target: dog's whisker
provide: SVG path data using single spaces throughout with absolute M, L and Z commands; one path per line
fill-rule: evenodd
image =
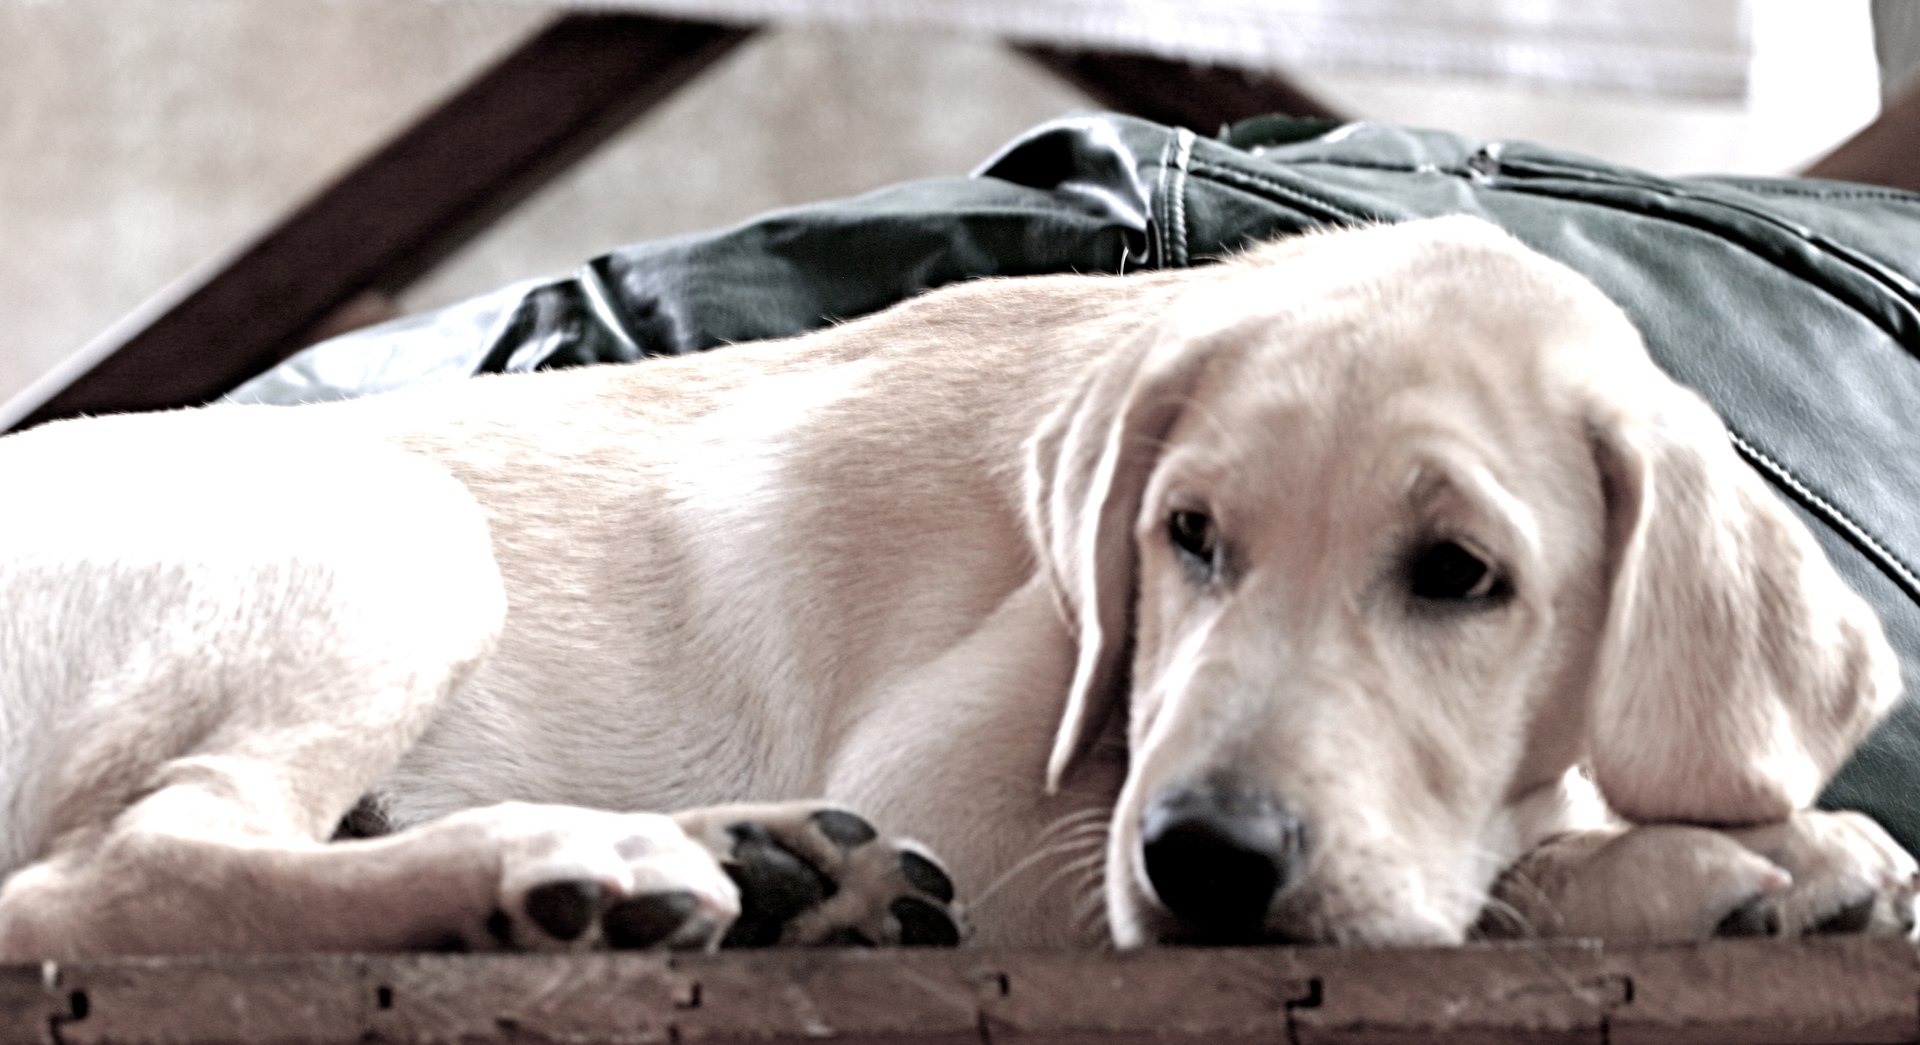
M 1076 922 L 1085 921 L 1093 910 L 1104 908 L 1105 900 L 1104 891 L 1100 886 L 1104 885 L 1104 877 L 1096 870 L 1086 875 L 1085 891 L 1080 894 L 1071 911 L 1072 919 Z
M 977 909 L 989 901 L 1002 887 L 1046 860 L 1070 855 L 1076 850 L 1104 842 L 1105 823 L 1087 823 L 1089 813 L 1099 813 L 1104 816 L 1104 810 L 1082 810 L 1062 818 L 1041 831 L 1043 840 L 1050 834 L 1063 834 L 1067 837 L 1043 844 L 1000 874 L 971 898 L 970 905 Z M 1066 831 L 1059 830 L 1071 817 L 1083 822 L 1069 825 Z
M 1106 854 L 1103 846 L 1100 850 L 1067 862 L 1043 879 L 1036 888 L 1036 893 L 1044 895 L 1067 879 L 1097 875 L 1106 860 Z
M 1104 826 L 1110 815 L 1108 810 L 1102 807 L 1092 807 L 1067 814 L 1051 822 L 1041 829 L 1040 836 L 1043 840 L 1055 833 L 1070 831 L 1092 825 Z
M 1104 820 L 1080 825 L 1068 831 L 1061 832 L 1059 837 L 1052 840 L 1061 842 L 1083 840 L 1089 837 L 1095 837 L 1103 840 L 1109 835 L 1111 830 L 1110 825 Z
M 1007 884 L 1040 864 L 1044 860 L 1058 855 L 1058 849 L 1053 846 L 1036 850 L 1009 867 L 971 898 L 970 906 L 977 909 L 982 907 Z
M 1063 855 L 1072 853 L 1077 850 L 1089 850 L 1085 854 L 1076 858 L 1074 862 L 1099 858 L 1104 859 L 1107 841 L 1111 834 L 1103 824 L 1099 830 L 1085 830 L 1070 838 L 1058 840 L 1052 848 Z
M 1099 887 L 1102 883 L 1096 880 L 1086 896 L 1077 904 L 1070 916 L 1070 927 L 1076 933 L 1085 935 L 1090 938 L 1099 938 L 1111 944 L 1111 932 L 1103 892 Z
M 1059 818 L 1045 826 L 1039 833 L 1035 846 L 1036 850 L 1052 849 L 1061 846 L 1078 844 L 1089 835 L 1104 836 L 1108 829 L 1108 814 L 1106 810 L 1095 808 L 1081 811 Z

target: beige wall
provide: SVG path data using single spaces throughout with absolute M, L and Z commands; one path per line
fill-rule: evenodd
M 544 13 L 526 4 L 381 0 L 0 0 L 0 383 L 3 399 L 190 268 L 219 257 L 540 21 Z M 991 43 L 919 33 L 844 34 L 821 30 L 786 30 L 762 35 L 545 192 L 408 294 L 408 307 L 435 305 L 530 275 L 561 270 L 613 244 L 728 223 L 775 206 L 859 191 L 905 178 L 963 172 L 1025 126 L 1086 104 L 1083 98 Z M 1871 55 L 1836 29 L 1824 51 L 1799 33 L 1789 102 L 1759 91 L 1747 107 L 1680 105 L 1653 100 L 1542 95 L 1479 83 L 1312 76 L 1310 84 L 1352 112 L 1491 135 L 1533 138 L 1660 170 L 1780 171 L 1852 130 L 1872 112 L 1840 89 Z M 1865 15 L 1865 0 L 1762 0 L 1764 4 L 1819 8 L 1829 29 Z
M 856 34 L 790 29 L 758 35 L 532 200 L 414 289 L 403 304 L 415 307 L 448 302 L 529 275 L 569 268 L 594 252 L 623 243 L 728 224 L 776 207 L 862 192 L 906 179 L 964 173 L 1026 127 L 1092 103 L 1054 78 L 994 43 L 893 32 Z
M 317 188 L 356 154 L 375 144 L 401 114 L 416 109 L 538 19 L 527 9 L 477 7 L 456 17 L 424 7 L 306 0 L 0 0 L 0 307 L 0 397 L 68 353 L 178 275 L 226 250 L 269 217 Z

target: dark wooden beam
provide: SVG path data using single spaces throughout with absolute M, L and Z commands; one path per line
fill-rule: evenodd
M 101 336 L 58 371 L 0 407 L 0 432 L 65 416 L 171 407 L 209 401 L 296 351 L 344 307 L 401 289 L 516 203 L 748 38 L 750 30 L 621 14 L 574 14 L 560 17 L 227 262 L 193 275 Z
M 1910 1042 L 1920 1038 L 1920 957 L 1904 939 L 1819 937 L 1802 940 L 1732 940 L 1680 946 L 1617 949 L 1579 943 L 1372 951 L 1325 948 L 1167 949 L 1120 953 L 959 950 L 782 950 L 698 956 L 624 954 L 292 957 L 53 963 L 0 967 L 0 1045 L 191 1045 L 357 1045 L 372 1041 L 512 1045 L 529 1042 L 802 1045 L 839 1041 L 904 1045 L 1059 1045 L 1117 1041 L 1177 1045 L 1232 1045 L 1279 1042 Z
M 1857 182 L 1920 192 L 1920 88 L 1914 88 L 1886 106 L 1875 121 L 1804 171 L 1807 176 Z
M 1343 118 L 1330 107 L 1280 76 L 1216 66 L 1202 66 L 1142 55 L 1076 51 L 1029 45 L 1019 49 L 1029 58 L 1084 91 L 1106 108 L 1211 135 L 1225 124 L 1270 113 L 1333 119 Z

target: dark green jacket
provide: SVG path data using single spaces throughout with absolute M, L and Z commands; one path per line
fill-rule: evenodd
M 1368 124 L 1333 125 L 1272 118 L 1239 125 L 1218 141 L 1123 116 L 1088 116 L 1043 125 L 1013 143 L 972 176 L 902 184 L 863 197 L 779 212 L 726 231 L 637 245 L 594 259 L 570 278 L 525 284 L 430 315 L 398 322 L 324 343 L 237 391 L 234 399 L 279 402 L 331 398 L 482 371 L 622 360 L 792 334 L 875 310 L 933 286 L 980 275 L 1129 270 L 1194 264 L 1253 239 L 1325 225 L 1468 213 L 1485 217 L 1592 278 L 1637 320 L 1660 364 L 1711 399 L 1735 434 L 1740 451 L 1810 523 L 1845 577 L 1878 607 L 1902 656 L 1908 692 L 1920 694 L 1920 367 L 1920 196 L 1836 182 L 1717 178 L 1666 179 L 1523 143 L 1476 143 L 1451 134 Z M 1826 801 L 1872 812 L 1910 848 L 1920 852 L 1920 701 L 1909 696 L 1841 773 Z

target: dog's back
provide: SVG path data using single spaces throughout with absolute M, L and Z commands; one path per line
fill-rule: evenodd
M 414 471 L 453 477 L 480 507 L 515 614 L 500 646 L 375 789 L 390 825 L 403 826 L 512 796 L 611 808 L 686 808 L 740 797 L 819 795 L 825 770 L 815 757 L 850 720 L 818 713 L 931 656 L 935 648 L 1023 581 L 1032 565 L 1004 550 L 1022 544 L 1020 443 L 1069 386 L 1068 377 L 1151 315 L 1126 299 L 1158 293 L 1165 280 L 1134 278 L 1080 304 L 1110 338 L 1060 340 L 1047 280 L 1000 282 L 947 294 L 941 306 L 844 325 L 797 346 L 775 343 L 620 367 L 487 378 L 308 408 L 232 407 L 57 424 L 0 441 L 0 481 L 20 510 L 0 520 L 0 711 L 0 874 L 42 849 L 60 824 L 95 822 L 91 810 L 52 809 L 42 795 L 91 796 L 107 809 L 138 787 L 133 781 L 72 779 L 72 772 L 139 763 L 112 745 L 171 747 L 204 725 L 175 707 L 165 717 L 115 701 L 114 693 L 152 690 L 90 676 L 106 667 L 152 674 L 144 649 L 196 650 L 215 663 L 232 651 L 153 637 L 166 586 L 191 596 L 182 565 L 204 560 L 317 561 L 342 534 L 431 543 L 433 524 L 406 488 Z M 974 335 L 982 308 L 1001 311 L 1006 338 L 984 345 Z M 930 526 L 952 533 L 936 557 L 918 536 Z M 807 612 L 808 602 L 858 608 L 859 614 Z M 27 548 L 55 563 L 41 580 Z M 155 595 L 126 604 L 128 584 Z

